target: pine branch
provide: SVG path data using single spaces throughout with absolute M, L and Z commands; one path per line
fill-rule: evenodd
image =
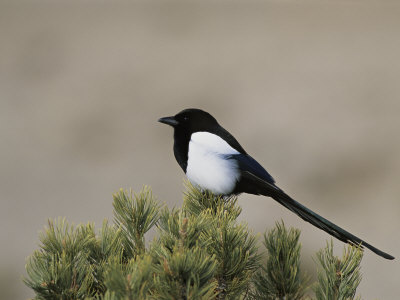
M 107 291 L 104 296 L 104 299 L 139 299 L 137 300 L 147 299 L 150 292 L 154 285 L 153 278 L 152 258 L 148 255 L 135 259 L 130 259 L 127 264 L 122 264 L 118 258 L 114 258 L 109 260 L 108 270 L 105 277 L 105 284 Z
M 363 255 L 361 248 L 349 245 L 344 247 L 344 249 L 341 260 L 333 255 L 333 245 L 332 240 L 327 245 L 325 249 L 321 250 L 317 253 L 317 259 L 320 265 L 320 268 L 318 272 L 318 284 L 315 290 L 317 300 L 341 300 L 354 299 L 356 292 L 356 290 L 361 280 L 360 266 Z
M 194 187 L 189 183 L 187 183 L 187 191 L 184 198 L 184 208 L 190 216 L 206 217 L 209 226 L 204 232 L 204 236 L 209 242 L 207 245 L 209 255 L 214 255 L 217 262 L 217 266 L 215 277 L 218 283 L 216 290 L 218 299 L 234 299 L 239 297 L 248 290 L 252 276 L 257 269 L 260 257 L 257 253 L 256 240 L 255 236 L 249 232 L 246 223 L 239 224 L 236 220 L 241 212 L 241 208 L 237 204 L 237 197 L 223 197 L 214 195 L 209 192 L 201 192 Z
M 208 226 L 208 219 L 204 217 L 185 216 L 183 211 L 174 211 L 171 213 L 164 211 L 161 216 L 159 224 L 160 234 L 159 240 L 155 242 L 151 250 L 155 264 L 155 289 L 154 294 L 157 299 L 214 299 L 215 295 L 213 291 L 215 287 L 215 281 L 213 278 L 215 273 L 216 263 L 215 258 L 207 252 L 206 244 L 209 242 L 204 238 L 203 233 Z
M 95 294 L 97 290 L 101 289 L 101 285 L 97 285 L 96 274 L 96 268 L 98 264 L 91 259 L 97 245 L 95 239 L 94 228 L 92 224 L 78 226 L 76 229 L 68 224 L 63 218 L 56 221 L 49 221 L 49 227 L 40 236 L 41 243 L 40 250 L 36 251 L 29 259 L 26 267 L 29 278 L 24 280 L 26 284 L 34 290 L 37 294 L 39 299 L 82 299 L 86 296 Z
M 254 278 L 254 291 L 252 294 L 253 299 L 303 299 L 307 286 L 307 279 L 300 271 L 300 256 L 301 244 L 299 243 L 300 231 L 293 228 L 287 229 L 282 221 L 281 223 L 276 222 L 276 227 L 264 235 L 264 244 L 267 250 L 268 257 L 266 261 L 266 265 L 261 267 L 261 269 Z
M 184 202 L 183 207 L 185 211 L 192 215 L 199 215 L 208 209 L 210 215 L 215 215 L 218 211 L 222 211 L 227 212 L 229 216 L 234 220 L 239 216 L 242 210 L 237 204 L 237 197 L 233 196 L 225 197 L 227 196 L 217 196 L 208 191 L 201 191 L 192 185 L 189 181 L 185 181 L 186 192 L 184 194 Z
M 157 223 L 159 216 L 158 217 L 159 206 L 158 202 L 153 197 L 151 191 L 148 187 L 144 187 L 139 194 L 133 194 L 132 189 L 129 193 L 121 189 L 119 192 L 113 195 L 114 219 L 115 224 L 121 228 L 124 233 L 124 248 L 128 258 L 132 258 L 145 252 L 145 239 L 144 235 L 151 227 Z

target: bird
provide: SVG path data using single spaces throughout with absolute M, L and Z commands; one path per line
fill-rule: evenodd
M 212 115 L 202 109 L 190 108 L 181 111 L 173 116 L 158 118 L 158 122 L 172 126 L 174 130 L 174 141 L 173 150 L 176 160 L 190 182 L 196 187 L 203 191 L 209 191 L 217 195 L 229 196 L 245 193 L 270 197 L 306 221 L 343 242 L 367 248 L 386 259 L 393 261 L 394 257 L 380 250 L 356 236 L 336 225 L 303 205 L 292 198 L 276 185 L 274 178 L 253 158 L 242 147 L 232 134 L 222 127 Z

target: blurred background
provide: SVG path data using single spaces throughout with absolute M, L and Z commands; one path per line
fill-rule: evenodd
M 196 107 L 209 111 L 236 136 L 247 151 L 269 170 L 281 188 L 305 205 L 397 258 L 393 261 L 387 261 L 366 250 L 362 265 L 363 279 L 358 291 L 366 299 L 394 299 L 399 295 L 400 221 L 400 98 L 400 5 L 398 1 L 373 0 L 333 1 L 176 1 L 145 1 L 7 1 L 0 1 L 0 189 L 1 193 L 0 226 L 1 243 L 0 262 L 0 287 L 3 299 L 23 299 L 34 295 L 22 282 L 26 258 L 39 246 L 38 234 L 45 226 L 48 218 L 63 216 L 75 223 L 94 221 L 98 228 L 104 218 L 112 219 L 112 193 L 122 187 L 140 190 L 143 185 L 150 185 L 158 199 L 171 207 L 181 205 L 184 175 L 174 159 L 172 151 L 172 129 L 156 122 L 159 117 L 172 115 L 185 108 Z M 331 238 L 268 198 L 242 195 L 239 202 L 243 209 L 242 217 L 255 232 L 262 233 L 282 218 L 286 224 L 300 228 L 304 266 L 311 273 L 316 272 L 312 256 Z M 335 240 L 337 254 L 341 254 L 343 243 Z

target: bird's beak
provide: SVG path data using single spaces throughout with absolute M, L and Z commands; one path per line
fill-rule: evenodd
M 158 119 L 158 123 L 159 122 L 169 125 L 173 127 L 177 125 L 178 125 L 178 121 L 172 116 L 170 117 L 165 117 Z

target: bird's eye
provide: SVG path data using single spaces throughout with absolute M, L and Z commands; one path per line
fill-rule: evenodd
M 190 118 L 187 116 L 185 116 L 183 117 L 184 121 L 186 121 Z

